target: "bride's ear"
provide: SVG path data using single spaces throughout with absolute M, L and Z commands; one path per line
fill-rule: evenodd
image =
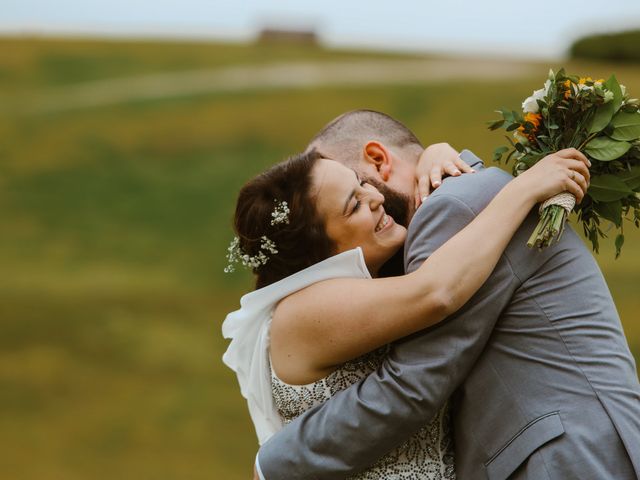
M 375 141 L 368 141 L 364 147 L 364 159 L 375 167 L 383 181 L 387 181 L 391 173 L 393 158 L 389 151 L 382 143 Z

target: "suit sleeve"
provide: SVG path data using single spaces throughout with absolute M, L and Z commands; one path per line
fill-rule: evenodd
M 360 382 L 335 395 L 329 400 L 303 414 L 264 444 L 258 454 L 265 480 L 302 479 L 333 480 L 343 478 L 365 469 L 408 438 L 435 415 L 468 374 L 487 341 L 497 319 L 509 300 L 518 283 L 504 254 L 490 278 L 463 308 L 437 326 L 406 338 L 393 345 L 388 356 L 378 370 Z M 430 254 L 472 220 L 476 216 L 471 208 L 457 197 L 449 195 L 433 195 L 414 217 L 408 244 L 407 266 L 411 271 L 419 267 Z M 461 251 L 461 255 L 470 255 L 474 253 Z

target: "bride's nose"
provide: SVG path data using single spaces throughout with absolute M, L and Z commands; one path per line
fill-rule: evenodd
M 385 199 L 383 195 L 378 191 L 377 191 L 370 193 L 370 208 L 371 210 L 375 210 L 378 208 L 384 203 Z

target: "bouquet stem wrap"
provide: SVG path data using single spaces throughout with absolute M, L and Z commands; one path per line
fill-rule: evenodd
M 541 218 L 528 241 L 527 246 L 531 248 L 536 247 L 540 249 L 547 247 L 554 241 L 559 241 L 563 232 L 567 217 L 573 209 L 576 203 L 576 199 L 574 195 L 568 192 L 564 192 L 550 198 L 540 205 L 539 211 Z

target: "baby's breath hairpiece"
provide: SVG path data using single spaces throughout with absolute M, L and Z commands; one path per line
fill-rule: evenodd
M 255 269 L 267 263 L 269 259 L 268 254 L 274 255 L 278 253 L 275 242 L 263 235 L 260 239 L 261 240 L 259 252 L 255 255 L 249 255 L 243 251 L 240 245 L 239 237 L 235 236 L 228 248 L 227 259 L 229 263 L 224 270 L 225 273 L 230 273 L 235 271 L 235 264 L 240 263 L 243 267 Z M 289 216 L 290 210 L 286 201 L 282 201 L 275 199 L 275 208 L 271 215 L 271 226 L 284 223 L 289 225 Z
M 243 267 L 255 269 L 267 263 L 269 259 L 266 253 L 273 254 L 278 254 L 278 251 L 275 243 L 265 236 L 261 236 L 260 250 L 256 255 L 250 256 L 241 249 L 239 237 L 235 236 L 228 249 L 227 259 L 229 263 L 224 270 L 225 273 L 230 273 L 235 271 L 235 264 L 240 263 Z
M 283 223 L 285 224 L 289 224 L 289 216 L 290 210 L 286 201 L 282 201 L 275 199 L 274 201 L 276 205 L 271 215 L 272 218 L 270 223 L 272 226 Z

